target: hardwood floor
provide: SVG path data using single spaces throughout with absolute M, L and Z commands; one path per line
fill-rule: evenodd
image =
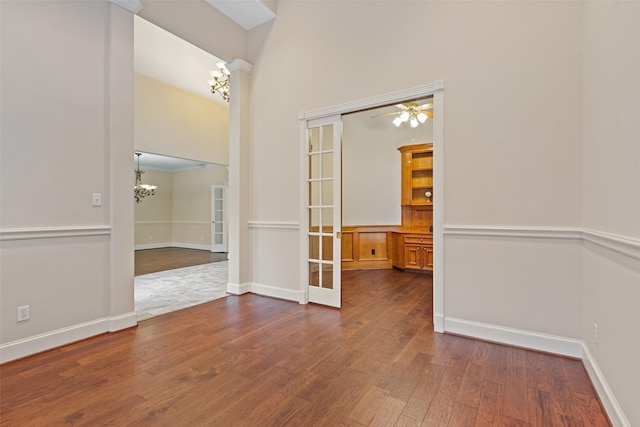
M 221 261 L 227 259 L 227 253 L 213 253 L 209 251 L 192 249 L 170 247 L 164 248 L 140 250 L 135 251 L 135 276 L 173 269 Z
M 343 273 L 343 309 L 339 310 L 252 295 L 232 296 L 141 322 L 137 328 L 97 337 L 0 366 L 1 426 L 109 425 L 124 426 L 599 426 L 610 425 L 580 361 L 449 335 L 432 332 L 432 289 L 430 276 L 387 270 L 383 271 L 349 271 Z

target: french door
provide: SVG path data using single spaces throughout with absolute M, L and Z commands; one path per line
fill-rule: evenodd
M 211 252 L 228 252 L 227 198 L 227 185 L 211 185 Z
M 341 307 L 341 181 L 341 117 L 339 115 L 307 121 L 306 161 L 307 167 L 306 179 L 308 192 L 307 207 L 308 266 L 307 283 L 309 302 L 336 307 Z

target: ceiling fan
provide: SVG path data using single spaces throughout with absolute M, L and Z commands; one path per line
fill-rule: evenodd
M 395 105 L 401 110 L 378 115 L 372 117 L 380 117 L 396 115 L 398 116 L 391 122 L 397 127 L 404 123 L 409 123 L 412 128 L 416 127 L 420 124 L 425 122 L 429 118 L 433 118 L 433 112 L 428 110 L 433 110 L 433 103 L 429 103 L 421 105 L 415 102 L 409 102 L 405 103 Z

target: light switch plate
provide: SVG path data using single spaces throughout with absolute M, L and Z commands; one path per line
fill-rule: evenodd
M 101 193 L 93 193 L 92 196 L 92 205 L 95 206 L 101 206 Z

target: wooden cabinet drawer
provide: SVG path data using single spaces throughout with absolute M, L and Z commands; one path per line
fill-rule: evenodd
M 405 235 L 404 238 L 404 243 L 407 244 L 417 244 L 432 245 L 432 236 L 420 235 Z

